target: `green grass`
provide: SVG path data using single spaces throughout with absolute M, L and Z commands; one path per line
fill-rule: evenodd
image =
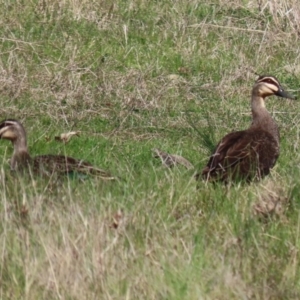
M 299 245 L 300 200 L 299 161 L 299 102 L 271 97 L 266 104 L 281 128 L 281 155 L 270 176 L 258 184 L 229 186 L 198 184 L 193 179 L 194 170 L 167 169 L 151 156 L 153 147 L 184 156 L 200 171 L 207 161 L 212 148 L 223 135 L 233 130 L 248 128 L 251 119 L 249 102 L 251 87 L 257 76 L 253 72 L 275 75 L 294 95 L 298 95 L 299 62 L 299 6 L 297 0 L 286 0 L 276 5 L 266 1 L 192 1 L 86 1 L 4 1 L 0 15 L 2 22 L 0 29 L 0 65 L 1 117 L 21 119 L 27 131 L 29 148 L 32 155 L 52 153 L 82 158 L 122 178 L 118 183 L 106 183 L 91 177 L 83 183 L 68 179 L 59 184 L 40 179 L 17 179 L 10 174 L 7 161 L 13 152 L 8 141 L 0 141 L 1 172 L 0 177 L 1 216 L 0 233 L 0 299 L 273 299 L 300 299 Z M 66 144 L 55 141 L 54 137 L 69 131 L 80 131 L 80 135 L 74 137 Z M 273 213 L 263 215 L 259 211 L 273 209 Z

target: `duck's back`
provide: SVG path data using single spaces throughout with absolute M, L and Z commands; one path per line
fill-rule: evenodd
M 239 179 L 249 181 L 255 179 L 260 179 L 269 174 L 271 168 L 274 166 L 279 155 L 279 144 L 275 137 L 266 131 L 261 129 L 258 130 L 251 128 L 247 130 L 229 133 L 222 139 L 211 156 L 207 165 L 203 170 L 201 174 L 204 180 L 221 181 L 237 180 Z M 201 177 L 199 173 L 197 177 Z
M 55 173 L 58 175 L 63 175 L 77 173 L 97 175 L 104 179 L 109 180 L 115 179 L 110 173 L 103 170 L 95 167 L 91 164 L 85 161 L 62 155 L 42 155 L 34 157 L 33 162 L 33 171 L 38 174 L 44 176 L 51 176 Z

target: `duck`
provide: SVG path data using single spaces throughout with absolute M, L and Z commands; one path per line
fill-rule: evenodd
M 187 169 L 193 169 L 194 167 L 190 161 L 189 161 L 185 158 L 179 155 L 174 154 L 170 154 L 159 149 L 155 148 L 151 150 L 153 151 L 153 157 L 161 160 L 163 166 L 168 168 L 172 168 L 178 165 L 181 165 Z
M 255 82 L 252 89 L 251 100 L 252 122 L 248 129 L 229 133 L 222 138 L 215 148 L 206 165 L 203 170 L 195 175 L 197 181 L 201 178 L 207 182 L 221 182 L 226 183 L 238 181 L 242 181 L 249 182 L 261 179 L 268 175 L 278 159 L 280 151 L 280 146 L 279 142 L 280 138 L 279 130 L 277 124 L 268 111 L 265 105 L 265 99 L 270 96 L 275 95 L 279 97 L 290 99 L 296 99 L 285 91 L 275 76 L 265 75 L 261 75 Z
M 28 150 L 27 143 L 26 132 L 24 127 L 19 120 L 12 119 L 5 119 L 0 124 L 0 139 L 10 140 L 13 145 L 13 153 L 10 162 L 10 170 L 19 173 L 28 173 L 35 175 L 39 175 L 43 177 L 52 177 L 53 175 L 64 176 L 78 174 L 80 178 L 84 178 L 89 175 L 94 175 L 105 180 L 112 180 L 116 179 L 110 173 L 96 167 L 88 162 L 63 155 L 54 155 L 50 154 L 31 157 Z

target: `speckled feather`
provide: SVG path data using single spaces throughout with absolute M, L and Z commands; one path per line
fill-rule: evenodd
M 41 155 L 33 158 L 33 171 L 41 175 L 45 175 L 50 176 L 54 172 L 63 175 L 70 173 L 80 173 L 93 175 L 101 177 L 102 179 L 111 180 L 116 179 L 111 174 L 101 169 L 95 167 L 91 164 L 85 161 L 74 159 L 74 158 L 61 155 Z

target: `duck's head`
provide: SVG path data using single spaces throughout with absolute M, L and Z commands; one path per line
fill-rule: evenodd
M 285 98 L 291 99 L 295 99 L 295 97 L 289 94 L 284 90 L 276 77 L 268 75 L 261 75 L 263 76 L 259 76 L 259 77 L 256 81 L 253 88 L 253 94 L 260 97 L 264 98 L 269 96 L 274 95 Z
M 25 140 L 26 142 L 26 135 L 25 130 L 21 123 L 19 121 L 12 119 L 6 119 L 8 120 L 3 120 L 0 124 L 0 139 L 5 139 L 9 140 L 13 143 L 14 143 L 20 140 Z

